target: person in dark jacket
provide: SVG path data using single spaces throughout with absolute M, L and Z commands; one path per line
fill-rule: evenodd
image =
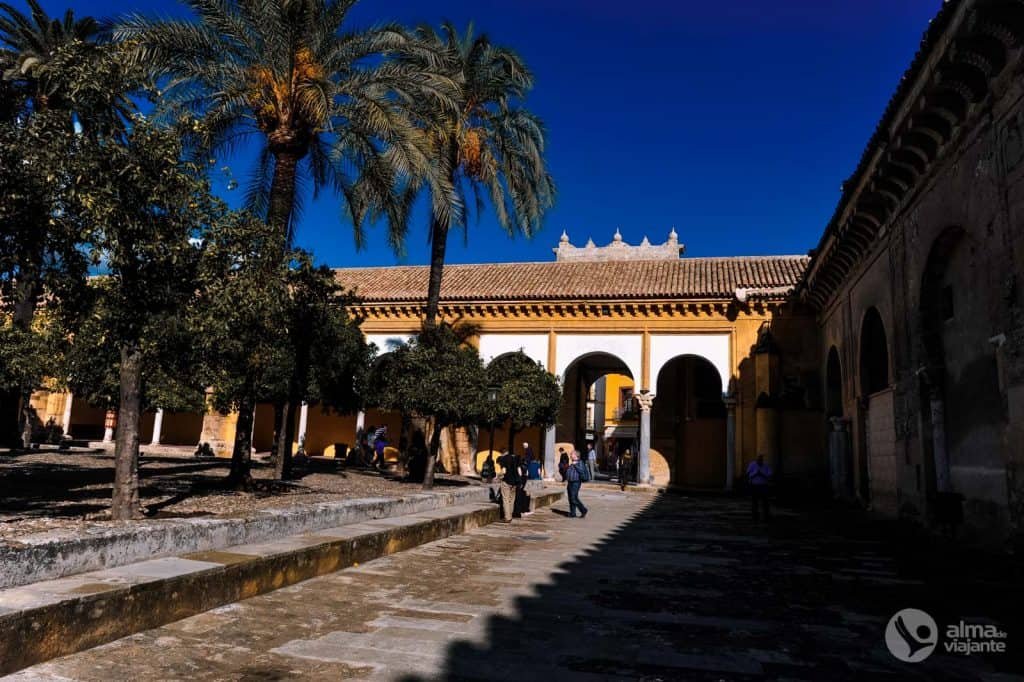
M 579 510 L 581 519 L 587 515 L 588 510 L 579 499 L 579 493 L 583 481 L 588 479 L 589 471 L 585 471 L 586 464 L 580 461 L 579 453 L 574 452 L 571 456 L 570 463 L 565 472 L 565 478 L 567 482 L 567 495 L 570 507 L 569 514 L 570 519 L 577 517 L 577 509 Z
M 516 493 L 520 483 L 520 472 L 518 458 L 512 453 L 506 452 L 498 458 L 497 463 L 504 469 L 500 485 L 500 490 L 502 510 L 502 521 L 506 523 L 512 522 L 515 505 Z
M 559 474 L 562 480 L 566 480 L 565 474 L 570 462 L 569 455 L 565 452 L 564 448 L 559 448 L 560 455 L 558 467 Z

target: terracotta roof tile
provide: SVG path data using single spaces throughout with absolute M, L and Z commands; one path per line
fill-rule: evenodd
M 447 301 L 614 299 L 648 298 L 659 299 L 732 299 L 737 289 L 746 289 L 749 296 L 779 296 L 793 289 L 809 263 L 808 256 L 762 256 L 757 257 L 689 258 L 672 261 L 552 262 L 447 265 L 444 270 L 441 299 Z M 425 301 L 429 269 L 426 265 L 336 269 L 336 277 L 343 286 L 352 289 L 365 302 L 404 302 Z

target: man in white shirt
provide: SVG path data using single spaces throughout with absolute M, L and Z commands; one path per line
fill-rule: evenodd
M 588 443 L 587 463 L 590 473 L 591 480 L 596 480 L 597 464 L 597 455 L 594 446 L 594 442 Z
M 769 504 L 769 487 L 772 476 L 772 468 L 764 462 L 764 454 L 759 454 L 755 461 L 749 464 L 746 473 L 747 479 L 751 492 L 753 520 L 759 521 L 761 508 L 763 508 L 765 521 L 770 520 L 771 516 Z

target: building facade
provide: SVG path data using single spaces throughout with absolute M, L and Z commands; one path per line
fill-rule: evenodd
M 630 448 L 638 455 L 640 480 L 691 488 L 729 488 L 740 478 L 745 464 L 762 452 L 775 464 L 781 483 L 857 501 L 887 516 L 912 518 L 926 523 L 963 520 L 970 532 L 991 539 L 1019 536 L 1024 520 L 1024 66 L 1024 2 L 1007 0 L 946 1 L 924 35 L 919 52 L 898 86 L 854 173 L 844 185 L 837 210 L 810 256 L 687 258 L 674 229 L 663 244 L 629 245 L 617 231 L 610 244 L 575 247 L 564 233 L 551 263 L 448 265 L 443 276 L 441 313 L 445 320 L 479 324 L 476 342 L 485 362 L 520 349 L 562 379 L 565 399 L 556 428 L 522 435 L 552 470 L 558 448 L 582 447 L 592 437 L 604 448 Z M 426 267 L 338 269 L 338 280 L 359 294 L 366 335 L 383 353 L 418 330 L 428 282 Z M 330 451 L 334 443 L 353 443 L 357 424 L 398 425 L 396 414 L 331 415 L 309 405 L 299 418 L 307 452 Z M 152 415 L 148 433 L 171 427 L 176 440 L 231 442 L 232 416 Z M 60 397 L 38 394 L 36 408 L 72 430 L 101 435 L 105 415 Z M 488 434 L 451 433 L 446 443 L 447 468 L 473 468 L 472 452 L 502 448 L 505 435 L 498 426 L 492 447 Z M 272 419 L 266 405 L 257 414 L 256 448 L 269 446 Z

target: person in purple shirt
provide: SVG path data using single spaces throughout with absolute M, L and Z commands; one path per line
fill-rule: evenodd
M 746 473 L 747 481 L 750 487 L 752 503 L 752 513 L 754 521 L 759 521 L 762 507 L 765 521 L 770 520 L 771 516 L 769 501 L 769 487 L 772 476 L 772 468 L 764 462 L 764 454 L 759 454 L 755 460 L 749 464 Z

